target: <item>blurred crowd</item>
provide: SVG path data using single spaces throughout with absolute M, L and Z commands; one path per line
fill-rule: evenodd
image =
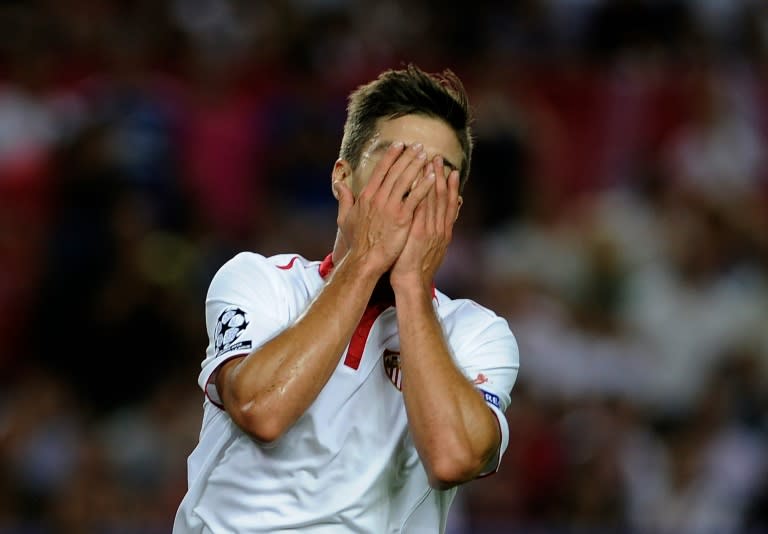
M 437 2 L 313 0 L 10 0 L 0 3 L 0 355 L 0 533 L 167 533 L 186 485 L 186 458 L 196 443 L 203 397 L 195 382 L 206 344 L 203 304 L 209 278 L 224 261 L 240 250 L 324 257 L 335 235 L 335 202 L 330 192 L 330 170 L 339 150 L 347 93 L 382 70 L 412 61 L 430 71 L 451 67 L 465 80 L 475 112 L 476 150 L 456 238 L 436 285 L 452 297 L 471 297 L 507 318 L 520 346 L 521 370 L 509 410 L 510 444 L 499 474 L 465 486 L 454 505 L 450 533 L 583 532 L 733 533 L 768 532 L 768 4 L 759 0 L 480 0 L 461 6 Z

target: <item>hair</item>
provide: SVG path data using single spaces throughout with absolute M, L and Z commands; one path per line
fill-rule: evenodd
M 419 115 L 441 120 L 453 129 L 459 141 L 463 154 L 463 160 L 460 171 L 460 186 L 462 191 L 469 175 L 473 142 L 470 124 L 472 119 L 466 92 L 461 80 L 448 68 L 441 73 L 428 73 L 410 63 L 406 68 L 399 70 L 387 70 L 372 81 L 359 87 L 350 94 L 348 101 L 347 114 L 339 157 L 348 161 L 353 168 L 357 168 L 360 163 L 365 145 L 374 136 L 379 119 L 393 119 L 408 115 Z

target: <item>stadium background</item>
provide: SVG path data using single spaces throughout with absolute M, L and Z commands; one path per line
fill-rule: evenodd
M 202 305 L 209 277 L 222 262 L 242 248 L 268 254 L 292 250 L 319 260 L 333 243 L 335 215 L 329 175 L 340 141 L 346 93 L 381 70 L 413 61 L 431 71 L 451 67 L 465 80 L 476 112 L 476 155 L 456 238 L 437 284 L 449 295 L 471 297 L 506 316 L 519 341 L 522 366 L 508 414 L 512 436 L 500 474 L 466 486 L 454 508 L 451 532 L 764 532 L 768 527 L 768 188 L 766 182 L 768 113 L 768 4 L 757 0 L 479 0 L 469 4 L 395 1 L 292 0 L 238 1 L 214 0 L 31 0 L 0 3 L 0 533 L 166 533 L 185 487 L 185 459 L 196 441 L 203 399 L 194 382 L 206 342 Z

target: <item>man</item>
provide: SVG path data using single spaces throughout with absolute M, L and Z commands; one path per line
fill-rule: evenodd
M 504 414 L 519 366 L 516 342 L 504 320 L 469 300 L 452 300 L 435 289 L 431 282 L 444 256 L 462 200 L 459 190 L 468 176 L 471 151 L 468 104 L 461 82 L 449 71 L 438 77 L 412 67 L 388 72 L 351 94 L 340 154 L 332 170 L 332 189 L 338 201 L 338 233 L 332 253 L 322 262 L 310 262 L 297 255 L 264 256 L 240 253 L 221 268 L 211 283 L 206 302 L 209 343 L 198 382 L 207 395 L 200 441 L 188 460 L 189 489 L 176 516 L 174 533 L 277 532 L 344 533 L 444 532 L 448 509 L 459 484 L 496 471 L 509 436 Z

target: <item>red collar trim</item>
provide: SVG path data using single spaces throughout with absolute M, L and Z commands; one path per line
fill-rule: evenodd
M 334 267 L 334 265 L 332 257 L 332 253 L 329 253 L 322 261 L 319 266 L 319 272 L 320 276 L 324 279 L 328 277 L 331 273 Z M 432 298 L 435 299 L 436 297 L 436 287 L 433 281 L 431 286 Z
M 328 277 L 333 269 L 334 266 L 332 257 L 332 253 L 329 253 L 322 261 L 319 266 L 319 272 L 320 276 L 324 279 Z

